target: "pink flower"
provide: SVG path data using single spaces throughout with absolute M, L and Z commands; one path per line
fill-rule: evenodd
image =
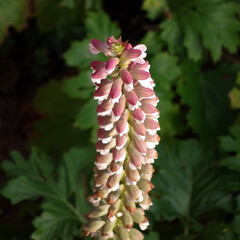
M 89 199 L 96 208 L 88 215 L 93 220 L 86 224 L 83 228 L 85 236 L 90 235 L 97 238 L 102 237 L 106 239 L 117 237 L 121 239 L 128 239 L 136 233 L 139 239 L 143 239 L 143 235 L 134 228 L 134 224 L 139 224 L 140 229 L 145 230 L 149 224 L 144 212 L 152 205 L 148 192 L 154 187 L 150 182 L 154 169 L 151 165 L 157 157 L 157 153 L 154 148 L 158 144 L 160 139 L 156 132 L 160 129 L 158 121 L 159 113 L 156 107 L 158 100 L 153 89 L 155 84 L 149 72 L 150 64 L 143 59 L 146 57 L 146 46 L 142 44 L 133 47 L 128 42 L 124 42 L 119 38 L 109 37 L 106 42 L 93 39 L 90 45 L 90 51 L 94 54 L 102 53 L 109 57 L 107 62 L 95 61 L 91 63 L 91 68 L 93 69 L 92 80 L 95 87 L 94 99 L 98 100 L 97 115 L 99 127 L 98 135 L 99 140 L 95 146 L 98 153 L 95 161 L 93 194 Z M 118 217 L 124 225 L 119 225 Z M 138 217 L 133 216 L 137 210 Z

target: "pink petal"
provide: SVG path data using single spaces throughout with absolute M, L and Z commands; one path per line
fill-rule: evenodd
M 158 130 L 160 126 L 158 122 L 152 119 L 146 118 L 144 124 L 146 128 L 147 129 L 154 130 Z
M 99 140 L 111 137 L 115 135 L 116 133 L 116 132 L 115 128 L 114 128 L 109 131 L 107 131 L 101 128 L 99 128 L 97 132 L 97 135 L 98 139 L 101 139 Z
M 105 66 L 106 63 L 101 61 L 94 61 L 90 63 L 90 64 L 92 68 L 92 69 L 97 70 L 99 70 L 106 67 Z
M 145 154 L 147 150 L 146 142 L 143 140 L 139 139 L 136 135 L 132 134 L 131 137 L 131 141 L 132 139 L 133 144 L 137 150 L 139 152 L 143 154 Z
M 100 51 L 95 48 L 92 44 L 89 44 L 89 49 L 92 54 L 98 54 Z
M 109 96 L 111 97 L 109 98 L 115 99 L 119 97 L 121 93 L 122 89 L 122 81 L 119 77 L 119 79 L 115 79 L 113 82 L 113 84 L 111 88 Z
M 134 90 L 137 95 L 139 99 L 146 98 L 151 98 L 155 96 L 155 94 L 153 90 L 149 88 L 146 88 L 139 84 L 137 84 L 134 88 Z
M 139 121 L 144 121 L 145 115 L 140 107 L 136 109 L 135 108 L 132 112 L 131 110 L 130 112 L 134 119 L 135 119 Z
M 121 115 L 120 119 L 116 122 L 116 129 L 119 134 L 121 134 L 125 129 L 127 124 L 128 118 L 128 110 L 124 110 L 126 111 Z
M 97 70 L 92 74 L 92 78 L 93 80 L 102 79 L 107 77 L 107 75 L 104 68 Z
M 151 104 L 147 103 L 142 103 L 141 108 L 144 112 L 144 113 L 149 114 L 153 114 L 157 113 L 158 114 L 159 113 L 158 109 Z
M 123 112 L 125 108 L 126 100 L 124 95 L 122 95 L 118 103 L 115 103 L 113 109 L 114 116 L 117 117 L 121 116 L 121 115 Z
M 133 91 L 131 91 L 127 92 L 129 91 L 124 91 L 126 99 L 128 103 L 134 106 L 138 103 L 138 98 L 135 92 L 136 91 L 131 90 Z
M 119 58 L 115 57 L 111 58 L 109 58 L 106 64 L 105 68 L 108 72 L 109 71 L 115 70 L 114 69 L 119 62 Z
M 127 49 L 129 50 L 125 50 L 122 55 L 123 58 L 129 59 L 133 59 L 139 57 L 141 55 L 141 51 L 137 49 Z
M 147 61 L 146 60 L 143 64 L 139 64 L 137 63 L 131 62 L 135 64 L 134 65 L 131 69 L 133 71 L 141 70 L 145 70 L 148 66 L 149 62 Z
M 104 100 L 102 103 L 97 106 L 97 110 L 96 111 L 98 114 L 107 112 L 111 110 L 113 105 L 110 100 Z
M 157 96 L 153 98 L 147 98 L 149 99 L 145 98 L 147 99 L 142 99 L 141 102 L 143 104 L 148 103 L 146 104 L 151 104 L 156 107 L 156 106 L 159 101 Z
M 126 149 L 124 148 L 119 149 L 119 150 L 115 148 L 112 150 L 113 155 L 113 159 L 116 161 L 120 161 L 118 160 L 121 159 L 125 156 L 126 152 Z
M 157 159 L 158 158 L 158 154 L 156 150 L 154 149 L 147 149 L 146 156 L 146 158 L 151 159 Z
M 148 142 L 159 142 L 160 140 L 160 138 L 158 134 L 151 135 L 148 133 L 146 133 L 146 139 L 144 139 Z
M 145 52 L 147 49 L 146 45 L 142 44 L 137 44 L 139 45 L 134 46 L 134 49 L 138 49 L 142 52 Z
M 116 145 L 117 147 L 121 147 L 126 143 L 128 136 L 127 134 L 123 135 L 124 136 L 117 135 L 116 140 Z
M 134 79 L 141 80 L 145 80 L 147 79 L 151 76 L 149 72 L 142 70 L 133 70 L 132 69 L 131 74 Z
M 122 69 L 119 71 L 120 75 L 120 76 L 122 80 L 125 84 L 131 84 L 133 80 L 131 75 L 126 69 Z
M 137 134 L 141 136 L 145 136 L 146 132 L 146 131 L 145 127 L 143 123 L 138 123 L 134 120 L 130 122 L 132 123 L 131 124 L 134 130 Z
M 100 41 L 96 39 L 92 39 L 91 42 L 94 48 L 95 48 L 99 51 L 104 53 L 108 53 L 109 52 L 108 48 L 109 49 L 108 43 L 107 45 L 105 42 Z
M 131 144 L 129 148 L 129 155 L 131 163 L 137 168 L 140 168 L 142 166 L 143 158 L 142 154 L 140 154 L 132 144 Z
M 99 125 L 100 126 L 104 126 L 112 123 L 113 122 L 111 116 L 98 116 L 97 118 Z
M 95 99 L 99 97 L 108 96 L 113 83 L 113 82 L 105 84 L 101 83 L 100 85 L 97 89 L 94 94 L 94 97 Z
M 112 140 L 112 141 L 106 144 L 103 144 L 102 141 L 98 141 L 95 145 L 95 147 L 97 150 L 101 150 L 110 149 L 114 147 L 115 147 L 115 146 L 116 141 L 114 137 Z

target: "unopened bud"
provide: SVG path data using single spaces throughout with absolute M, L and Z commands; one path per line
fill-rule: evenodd
M 101 228 L 105 223 L 105 221 L 91 221 L 93 222 L 89 222 L 82 227 L 82 228 L 84 232 L 83 231 L 83 236 L 87 236 L 91 234 L 93 232 L 95 232 Z
M 142 167 L 140 171 L 142 177 L 148 179 L 150 181 L 152 177 L 152 175 L 154 171 L 154 169 L 152 165 L 150 164 L 144 164 L 146 165 L 142 165 Z
M 130 239 L 133 240 L 143 240 L 144 238 L 144 236 L 139 230 L 132 228 L 129 232 Z
M 110 175 L 110 173 L 106 171 L 102 171 L 98 173 L 97 172 L 95 177 L 94 179 L 95 185 L 104 186 L 106 183 Z
M 120 199 L 116 202 L 116 203 L 111 206 L 110 207 L 108 212 L 107 219 L 109 220 L 113 217 L 115 216 L 119 209 L 122 202 Z
M 110 189 L 114 188 L 117 184 L 118 185 L 122 176 L 123 172 L 122 172 L 118 174 L 114 174 L 109 177 L 107 181 L 106 186 Z
M 120 189 L 115 190 L 117 191 L 113 191 L 108 194 L 106 201 L 108 204 L 113 204 L 119 199 L 120 193 L 121 192 Z
M 130 168 L 129 163 L 127 163 L 126 165 L 125 172 L 126 170 L 126 175 L 128 179 L 134 182 L 137 182 L 140 178 L 140 177 L 139 173 L 137 169 L 134 169 L 134 170 Z
M 123 203 L 126 209 L 133 214 L 135 212 L 136 208 L 135 202 L 132 200 L 130 198 L 129 194 L 125 192 L 124 195 L 123 199 Z
M 103 205 L 99 206 L 97 208 L 93 209 L 91 213 L 90 212 L 88 216 L 91 218 L 96 218 L 106 215 L 108 212 L 108 208 L 109 210 L 110 205 Z
M 101 232 L 101 234 L 103 237 L 112 238 L 114 234 L 113 233 L 113 229 L 115 225 L 116 221 L 109 221 L 102 227 Z
M 116 228 L 116 233 L 119 239 L 120 240 L 130 240 L 130 238 L 128 232 L 124 227 L 118 226 Z
M 146 194 L 154 188 L 154 185 L 148 180 L 144 178 L 141 178 L 138 182 L 137 184 L 139 188 L 145 192 Z
M 131 229 L 133 226 L 133 219 L 129 212 L 127 210 L 123 210 L 123 214 L 121 218 L 124 226 L 126 229 Z
M 137 201 L 140 197 L 140 188 L 139 190 L 138 186 L 134 185 L 128 185 L 127 184 L 126 189 L 129 195 L 130 199 L 130 200 L 135 201 Z
M 139 224 L 139 223 L 143 222 L 145 218 L 145 214 L 143 210 L 141 208 L 137 208 L 135 212 L 132 217 L 134 222 Z

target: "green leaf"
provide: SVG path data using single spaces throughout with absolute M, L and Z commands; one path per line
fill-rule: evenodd
M 80 72 L 79 75 L 76 76 L 71 78 L 66 79 L 63 84 L 63 90 L 70 98 L 77 99 L 88 99 L 92 93 L 93 96 L 93 92 L 94 90 L 93 85 L 91 81 L 91 72 L 89 68 L 89 70 L 83 71 Z
M 41 195 L 49 197 L 55 197 L 53 192 L 52 191 L 47 185 L 42 182 L 35 182 L 28 179 L 24 177 L 20 177 L 13 180 L 10 180 L 5 187 L 1 192 L 2 195 L 10 199 L 13 205 L 19 202 L 24 200 L 34 198 L 42 196 Z
M 109 15 L 101 11 L 102 12 L 94 13 L 88 13 L 86 24 L 87 37 L 90 39 L 97 39 L 102 41 L 106 41 L 106 40 L 109 36 L 113 36 L 116 38 L 120 37 L 121 32 L 120 29 L 115 22 L 114 22 L 110 19 Z
M 221 142 L 221 147 L 226 151 L 232 154 L 233 153 L 236 155 L 234 156 L 230 156 L 222 159 L 221 161 L 221 165 L 226 167 L 232 170 L 240 171 L 240 125 L 238 125 L 230 128 L 230 130 L 231 136 L 225 136 L 220 138 Z
M 156 232 L 150 232 L 150 234 L 144 236 L 144 239 L 147 240 L 159 240 L 160 239 L 158 233 Z
M 28 8 L 28 2 L 24 0 L 18 0 L 20 1 L 12 0 L 0 0 L 0 23 L 1 21 L 0 28 L 0 41 L 2 41 L 6 32 L 9 27 L 13 27 L 18 31 L 22 30 L 26 21 L 27 14 Z
M 235 232 L 239 235 L 240 235 L 240 227 L 239 229 L 240 223 L 240 214 L 236 215 L 235 214 L 232 224 L 232 226 Z
M 83 41 L 76 41 L 71 43 L 71 46 L 69 50 L 64 54 L 64 58 L 68 66 L 77 67 L 81 69 L 90 68 L 90 62 L 93 61 L 101 61 L 105 60 L 105 56 L 102 54 L 95 55 L 90 52 L 89 48 L 90 40 L 85 40 Z
M 40 88 L 37 93 L 34 100 L 34 106 L 37 111 L 47 116 L 38 122 L 35 126 L 35 130 L 39 135 L 39 136 L 31 140 L 31 144 L 38 147 L 51 154 L 58 157 L 56 160 L 60 157 L 63 152 L 73 146 L 79 146 L 82 139 L 86 137 L 86 135 L 77 130 L 74 124 L 74 119 L 76 115 L 80 108 L 81 102 L 68 98 L 62 90 L 62 82 L 50 81 L 48 84 Z M 86 143 L 83 140 L 82 143 Z
M 162 36 L 166 43 L 170 40 L 171 50 L 175 44 L 176 45 L 183 44 L 187 50 L 190 58 L 196 61 L 201 59 L 203 46 L 208 50 L 209 50 L 215 62 L 220 59 L 223 47 L 228 49 L 230 52 L 234 53 L 239 45 L 239 38 L 238 34 L 240 29 L 240 24 L 238 20 L 235 16 L 238 10 L 238 6 L 232 2 L 227 2 L 224 0 L 195 0 L 191 1 L 175 0 L 170 0 L 168 4 L 170 11 L 173 15 L 173 17 L 167 20 L 162 26 L 163 32 Z M 182 40 L 179 44 L 177 43 L 179 34 Z
M 209 240 L 217 239 L 222 240 L 233 240 L 237 239 L 234 236 L 234 235 L 231 230 L 225 223 L 217 222 L 210 222 L 205 228 L 201 234 L 200 237 L 200 239 Z
M 171 136 L 177 133 L 181 133 L 184 129 L 183 121 L 183 117 L 177 104 L 173 103 L 174 93 L 172 90 L 172 86 L 177 83 L 176 82 L 177 77 L 179 77 L 181 72 L 177 64 L 177 58 L 171 56 L 166 53 L 161 53 L 154 56 L 151 62 L 151 68 L 150 70 L 153 78 L 156 84 L 155 89 L 156 93 L 160 100 L 157 106 L 161 113 L 160 123 L 162 130 L 159 134 L 167 134 Z
M 64 179 L 68 182 L 70 190 L 76 192 L 81 188 L 82 184 L 82 179 L 83 177 L 87 177 L 87 174 L 91 173 L 92 166 L 94 165 L 95 153 L 94 149 L 90 148 L 72 148 L 70 151 L 64 154 L 64 163 L 66 171 L 66 179 Z
M 233 120 L 233 114 L 229 108 L 229 101 L 227 94 L 232 85 L 232 74 L 230 68 L 226 69 L 224 68 L 202 74 L 199 67 L 191 61 L 187 61 L 182 64 L 183 77 L 178 85 L 178 92 L 180 93 L 182 102 L 190 107 L 190 108 L 187 114 L 188 125 L 192 128 L 193 132 L 198 134 L 203 144 L 211 149 L 216 144 L 218 135 L 219 136 L 226 133 Z M 228 77 L 228 82 L 224 79 Z
M 75 0 L 61 0 L 61 4 L 60 2 L 61 6 L 70 8 L 70 9 L 74 8 L 75 4 Z
M 159 33 L 160 32 L 154 31 L 148 31 L 144 36 L 142 40 L 141 39 L 141 43 L 146 45 L 147 47 L 147 51 L 148 57 L 154 55 L 152 56 L 156 55 L 156 53 L 160 52 L 163 46 L 163 41 L 162 43 L 161 37 Z
M 60 239 L 64 240 L 69 239 L 73 239 L 73 235 L 77 230 L 77 220 L 71 212 L 65 205 L 57 203 L 59 205 L 56 205 L 56 202 L 51 204 L 48 203 L 43 205 L 43 209 L 45 210 L 41 215 L 41 216 L 34 219 L 33 224 L 36 229 L 33 233 L 31 237 L 32 239 L 37 240 L 45 240 Z
M 51 159 L 44 153 L 33 148 L 30 157 L 28 161 L 26 161 L 20 153 L 16 151 L 11 151 L 10 154 L 13 160 L 13 162 L 7 161 L 3 161 L 1 165 L 1 168 L 6 172 L 7 176 L 12 177 L 10 178 L 22 176 L 35 181 L 41 181 L 43 176 L 45 179 L 49 179 L 52 175 L 54 169 L 54 165 L 52 159 Z
M 97 106 L 97 101 L 93 100 L 95 99 L 90 99 L 87 103 L 83 105 L 81 109 L 76 116 L 76 124 L 80 129 L 85 130 L 91 128 L 97 124 L 96 110 Z
M 160 14 L 164 8 L 165 6 L 166 8 L 167 4 L 165 0 L 144 0 L 142 7 L 146 12 L 147 10 L 147 17 L 152 20 L 153 20 L 160 16 Z
M 79 27 L 83 27 L 83 18 L 85 9 L 84 8 L 84 1 L 82 0 L 74 1 L 76 0 L 50 0 L 52 1 L 44 0 L 35 0 L 35 12 L 37 19 L 37 24 L 39 29 L 41 33 L 45 33 L 54 32 L 57 38 L 57 40 L 62 39 L 70 40 L 75 39 L 79 36 Z
M 240 187 L 239 180 L 239 176 L 221 168 L 217 167 L 218 162 L 214 160 L 213 156 L 207 152 L 205 153 L 198 142 L 194 140 L 184 141 L 176 142 L 175 145 L 169 147 L 169 149 L 162 146 L 159 147 L 159 159 L 162 160 L 155 163 L 157 170 L 153 177 L 153 183 L 155 187 L 152 194 L 153 205 L 150 210 L 155 217 L 159 217 L 170 221 L 179 218 L 193 218 L 209 211 L 218 210 L 229 212 L 233 211 L 233 201 L 231 195 L 228 191 L 233 190 L 237 191 Z

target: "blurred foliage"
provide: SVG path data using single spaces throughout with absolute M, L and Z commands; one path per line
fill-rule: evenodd
M 141 32 L 139 42 L 146 44 L 151 73 L 156 85 L 155 89 L 160 101 L 157 107 L 161 113 L 160 123 L 161 129 L 160 134 L 162 141 L 158 147 L 159 158 L 156 162 L 153 180 L 155 188 L 151 193 L 153 205 L 147 214 L 150 221 L 150 229 L 145 234 L 145 240 L 240 240 L 240 75 L 239 42 L 240 23 L 239 16 L 240 2 L 232 0 L 148 0 L 136 1 L 123 5 L 127 10 L 133 4 L 135 8 L 143 9 L 142 22 L 138 29 L 132 28 Z M 88 45 L 93 37 L 104 41 L 108 36 L 128 36 L 129 32 L 123 33 L 120 27 L 123 16 L 117 18 L 116 11 L 108 7 L 108 1 L 94 0 L 36 0 L 28 1 L 0 0 L 0 42 L 0 52 L 5 62 L 12 62 L 13 52 L 18 58 L 18 70 L 23 75 L 21 83 L 25 88 L 30 81 L 37 90 L 33 91 L 31 105 L 38 117 L 27 143 L 30 151 L 29 158 L 16 151 L 10 151 L 11 159 L 2 162 L 1 167 L 9 179 L 1 190 L 1 195 L 10 200 L 13 205 L 19 205 L 16 222 L 22 223 L 21 214 L 28 217 L 25 226 L 16 227 L 2 220 L 0 226 L 0 239 L 19 240 L 27 239 L 42 240 L 70 240 L 81 239 L 81 226 L 84 221 L 84 215 L 90 207 L 86 199 L 90 195 L 93 178 L 92 170 L 95 151 L 93 146 L 97 139 L 96 103 L 93 99 L 94 88 L 90 79 L 91 73 L 90 62 L 94 60 L 105 61 L 105 56 L 90 54 Z M 129 24 L 136 22 L 137 16 L 129 16 Z M 1 208 L 2 214 L 8 214 L 8 209 Z M 26 83 L 25 78 L 31 80 Z

